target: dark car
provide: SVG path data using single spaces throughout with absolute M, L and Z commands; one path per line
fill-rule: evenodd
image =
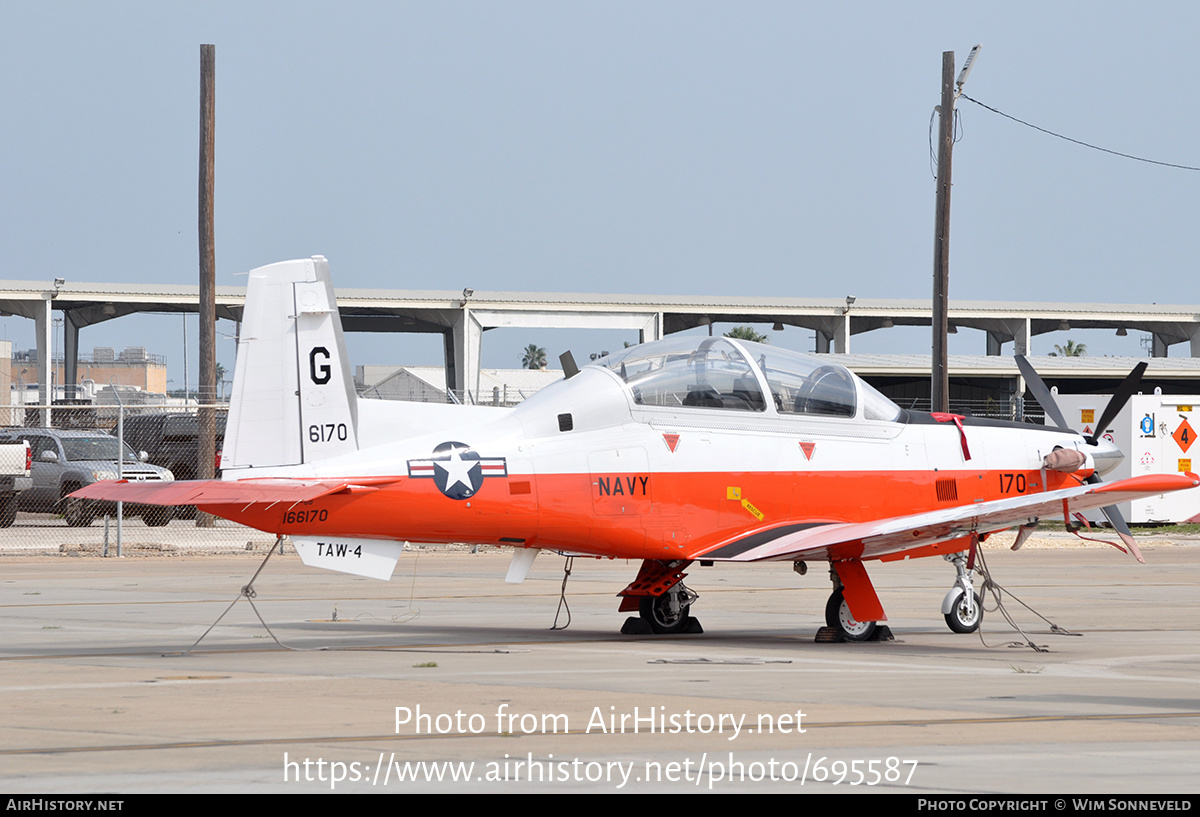
M 198 462 L 198 419 L 195 413 L 174 412 L 153 414 L 127 415 L 123 422 L 124 438 L 126 443 L 136 451 L 147 451 L 149 463 L 168 469 L 180 480 L 196 479 L 199 473 Z M 215 417 L 216 452 L 221 452 L 228 413 L 220 410 Z
M 198 419 L 196 413 L 173 412 L 127 415 L 123 422 L 124 439 L 133 449 L 147 452 L 149 463 L 168 469 L 180 480 L 193 480 L 199 477 L 198 456 Z M 215 443 L 216 457 L 214 475 L 220 477 L 220 459 L 228 411 L 218 411 L 215 416 Z M 188 505 L 175 507 L 175 515 L 179 518 L 194 518 L 196 507 Z

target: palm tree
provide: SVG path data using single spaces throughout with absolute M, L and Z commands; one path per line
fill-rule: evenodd
M 730 331 L 725 333 L 725 337 L 761 343 L 769 343 L 769 338 L 765 335 L 759 333 L 749 326 L 739 326 Z
M 1055 345 L 1056 352 L 1051 352 L 1048 356 L 1077 357 L 1087 356 L 1086 344 L 1078 343 L 1068 339 L 1065 346 Z
M 542 369 L 546 367 L 547 363 L 546 353 L 545 349 L 534 344 L 529 344 L 524 351 L 522 359 L 522 367 L 529 369 Z

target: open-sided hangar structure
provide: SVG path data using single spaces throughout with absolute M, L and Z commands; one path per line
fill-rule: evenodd
M 477 391 L 484 332 L 499 327 L 614 329 L 638 331 L 642 340 L 657 339 L 674 332 L 715 323 L 758 324 L 801 327 L 815 332 L 817 352 L 846 355 L 845 362 L 859 374 L 886 384 L 928 378 L 928 358 L 920 355 L 851 355 L 853 335 L 900 326 L 931 326 L 931 304 L 920 300 L 712 297 L 406 290 L 340 289 L 337 298 L 346 332 L 437 333 L 444 337 L 447 388 L 473 397 Z M 1200 306 L 1024 303 L 1016 302 L 953 301 L 948 312 L 951 330 L 974 329 L 984 334 L 986 356 L 955 356 L 950 360 L 953 398 L 956 385 L 1001 380 L 1011 384 L 1000 391 L 1020 396 L 1025 386 L 1010 358 L 999 358 L 1004 344 L 1013 344 L 1004 352 L 1028 354 L 1033 336 L 1077 327 L 1151 333 L 1153 362 L 1146 376 L 1146 389 L 1158 387 L 1171 394 L 1200 392 Z M 81 328 L 133 314 L 198 312 L 198 286 L 75 283 L 59 279 L 53 282 L 0 281 L 0 313 L 22 316 L 35 321 L 42 402 L 50 392 L 49 354 L 54 311 L 63 317 L 65 382 L 75 383 Z M 1047 358 L 1036 363 L 1046 380 L 1068 391 L 1096 390 L 1124 376 L 1132 365 L 1127 358 Z M 244 287 L 217 287 L 217 317 L 239 322 L 244 304 Z M 1167 358 L 1168 347 L 1187 342 L 1189 357 Z

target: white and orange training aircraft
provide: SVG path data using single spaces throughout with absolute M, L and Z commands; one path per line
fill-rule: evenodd
M 659 633 L 697 631 L 690 609 L 697 596 L 681 582 L 690 563 L 777 561 L 829 561 L 833 586 L 825 618 L 843 640 L 868 640 L 886 618 L 864 563 L 942 554 L 955 563 L 958 576 L 941 609 L 950 627 L 959 633 L 977 629 L 983 610 L 971 583 L 975 546 L 991 532 L 1018 527 L 1017 548 L 1042 518 L 1063 519 L 1099 506 L 1134 555 L 1141 558 L 1115 505 L 1133 498 L 1200 486 L 1196 474 L 1142 476 L 1102 485 L 1098 478 L 1123 456 L 1112 444 L 1068 430 L 1041 378 L 1020 358 L 1023 375 L 1058 427 L 905 411 L 843 367 L 824 358 L 727 338 L 679 337 L 637 345 L 596 361 L 511 409 L 401 403 L 359 398 L 355 393 L 327 262 L 320 257 L 269 265 L 250 273 L 220 480 L 167 483 L 96 482 L 74 496 L 165 505 L 189 505 L 267 532 L 288 536 L 307 565 L 383 579 L 389 579 L 405 542 L 497 544 L 515 549 L 507 580 L 521 582 L 540 550 L 643 561 L 637 577 L 621 594 L 620 611 L 639 612 L 644 628 Z M 1136 388 L 1140 368 L 1117 391 L 1096 428 L 1103 429 Z

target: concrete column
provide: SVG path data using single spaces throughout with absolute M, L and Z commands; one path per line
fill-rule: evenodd
M 461 400 L 465 403 L 473 403 L 477 400 L 480 377 L 480 350 L 482 338 L 482 327 L 471 314 L 470 308 L 464 305 L 460 314 L 456 317 L 453 329 L 455 383 L 453 389 L 464 392 Z
M 1196 332 L 1190 337 L 1190 356 L 1194 358 L 1200 357 L 1200 327 L 1197 327 Z
M 991 356 L 998 356 L 1002 354 L 1001 349 L 1004 338 L 997 333 L 990 331 L 986 331 L 986 355 Z
M 63 378 L 64 390 L 64 396 L 69 399 L 76 397 L 78 377 L 78 349 L 79 327 L 74 323 L 72 311 L 64 311 L 64 374 Z
M 848 312 L 841 317 L 836 326 L 834 338 L 834 349 L 836 354 L 848 354 L 850 351 L 850 335 L 851 337 L 850 316 Z
M 1159 357 L 1164 358 L 1168 357 L 1169 340 L 1166 336 L 1156 333 L 1152 333 L 1152 357 Z
M 662 339 L 663 313 L 659 312 L 653 315 L 639 331 L 639 342 L 643 343 Z
M 815 331 L 816 335 L 815 342 L 815 353 L 830 353 L 830 348 L 832 336 L 829 334 L 819 329 Z
M 52 401 L 52 386 L 51 379 L 53 368 L 51 357 L 53 324 L 52 319 L 52 306 L 55 293 L 45 292 L 43 296 L 43 306 L 36 312 L 35 325 L 38 366 L 39 398 L 39 405 L 48 406 Z M 40 417 L 39 422 L 42 427 L 49 427 L 51 423 L 51 412 L 46 407 L 39 412 Z
M 1016 322 L 1014 334 L 1014 355 L 1018 354 L 1027 356 L 1031 354 L 1030 348 L 1031 344 L 1031 320 L 1027 318 Z
M 457 379 L 455 334 L 452 328 L 446 330 L 443 334 L 444 356 L 445 388 L 448 393 L 454 390 Z

